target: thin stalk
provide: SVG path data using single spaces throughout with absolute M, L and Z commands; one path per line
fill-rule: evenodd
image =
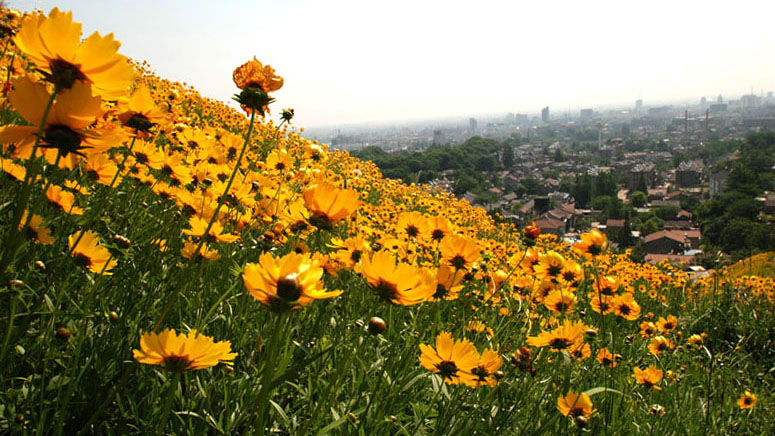
M 4 276 L 8 267 L 13 260 L 18 249 L 22 232 L 18 227 L 20 223 L 23 212 L 27 207 L 37 171 L 36 159 L 35 158 L 46 124 L 47 119 L 58 91 L 56 88 L 51 95 L 44 110 L 32 150 L 31 154 L 26 163 L 25 170 L 26 172 L 23 187 L 18 193 L 15 201 L 16 207 L 14 211 L 7 235 L 5 239 L 3 256 L 0 260 L 0 275 Z
M 218 203 L 210 220 L 207 227 L 193 253 L 188 264 L 189 265 L 198 258 L 199 253 L 205 242 L 207 236 L 218 216 L 218 214 L 233 183 L 250 140 L 253 131 L 255 116 L 255 110 L 251 114 L 248 132 L 246 133 L 245 140 L 232 173 L 223 193 L 218 200 Z M 156 331 L 161 325 L 174 304 L 177 300 L 180 294 L 181 287 L 176 287 L 174 292 L 167 301 L 159 317 L 154 325 L 153 331 Z

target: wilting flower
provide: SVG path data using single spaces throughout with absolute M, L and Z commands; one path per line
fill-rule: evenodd
M 593 404 L 589 396 L 585 393 L 578 393 L 570 391 L 563 397 L 559 397 L 557 401 L 557 408 L 562 415 L 574 418 L 580 416 L 589 417 L 597 411 L 597 409 L 593 409 Z
M 236 86 L 242 90 L 234 99 L 240 103 L 243 108 L 250 113 L 256 111 L 263 116 L 268 109 L 268 105 L 274 101 L 267 93 L 280 89 L 283 85 L 283 81 L 282 77 L 276 75 L 273 68 L 268 65 L 264 66 L 255 58 L 237 68 L 233 73 L 233 79 Z
M 340 295 L 342 291 L 326 291 L 322 283 L 323 268 L 307 254 L 299 254 L 292 252 L 280 258 L 275 258 L 269 253 L 265 253 L 260 256 L 258 264 L 250 263 L 245 266 L 242 276 L 245 286 L 256 299 L 271 310 L 280 312 L 310 303 L 314 300 L 332 298 Z
M 74 259 L 76 264 L 89 270 L 95 273 L 110 275 L 112 274 L 111 270 L 117 265 L 117 261 L 110 259 L 113 257 L 108 250 L 101 245 L 98 235 L 89 229 L 88 231 L 76 233 L 69 236 L 68 241 L 71 254 Z
M 312 215 L 309 222 L 317 227 L 324 229 L 331 229 L 334 224 L 350 215 L 360 206 L 359 193 L 356 191 L 348 189 L 341 189 L 326 181 L 321 181 L 302 192 L 305 204 Z
M 581 241 L 574 244 L 573 248 L 580 253 L 588 257 L 598 256 L 604 252 L 607 246 L 607 237 L 597 229 L 593 229 L 592 231 L 585 233 L 581 235 Z
M 184 372 L 188 370 L 198 370 L 214 366 L 221 363 L 231 366 L 233 360 L 239 353 L 231 353 L 231 345 L 230 341 L 214 342 L 212 337 L 199 334 L 196 329 L 187 334 L 177 334 L 174 330 L 166 329 L 159 334 L 152 332 L 147 332 L 141 336 L 140 349 L 133 350 L 133 358 L 140 363 L 161 366 L 165 369 L 174 372 Z
M 633 368 L 633 376 L 637 382 L 647 388 L 653 388 L 658 390 L 662 389 L 656 385 L 662 380 L 663 376 L 663 371 L 659 369 L 653 365 L 650 365 L 646 370 L 642 370 L 638 367 Z
M 755 405 L 758 399 L 756 395 L 746 390 L 740 397 L 737 401 L 737 403 L 741 409 L 752 409 Z
M 419 359 L 422 366 L 427 369 L 440 375 L 448 384 L 456 384 L 462 382 L 461 377 L 466 375 L 470 377 L 470 371 L 479 364 L 479 355 L 473 344 L 469 341 L 465 339 L 453 341 L 451 334 L 447 332 L 441 332 L 436 339 L 436 349 L 426 344 L 420 344 L 420 349 L 422 353 Z
M 84 40 L 81 40 L 81 24 L 72 21 L 72 12 L 60 12 L 58 8 L 53 8 L 48 17 L 38 14 L 32 14 L 25 18 L 19 31 L 14 39 L 16 45 L 42 72 L 58 89 L 70 89 L 76 81 L 92 84 L 98 94 L 112 100 L 125 94 L 135 77 L 135 71 L 126 58 L 118 53 L 120 42 L 114 40 L 112 33 L 104 37 L 96 32 Z
M 233 79 L 236 86 L 240 89 L 244 89 L 247 87 L 257 87 L 266 93 L 272 92 L 280 89 L 283 85 L 283 78 L 275 74 L 274 70 L 270 65 L 263 66 L 261 62 L 254 56 L 253 60 L 247 62 L 233 71 Z

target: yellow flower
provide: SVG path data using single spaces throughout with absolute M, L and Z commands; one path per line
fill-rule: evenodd
M 322 229 L 331 229 L 334 224 L 350 215 L 360 206 L 359 193 L 356 191 L 348 189 L 341 189 L 326 181 L 321 181 L 303 191 L 303 197 L 308 210 L 313 214 L 310 219 L 310 223 Z
M 623 357 L 618 354 L 614 355 L 606 348 L 602 348 L 596 353 L 596 358 L 599 363 L 604 366 L 611 367 L 615 367 L 618 365 L 618 361 Z
M 580 416 L 589 417 L 597 411 L 597 409 L 593 409 L 593 404 L 589 396 L 585 393 L 578 393 L 570 391 L 563 397 L 559 397 L 557 401 L 557 408 L 562 415 L 574 418 Z
M 674 344 L 671 340 L 660 335 L 655 337 L 651 338 L 648 348 L 651 354 L 658 355 L 667 350 L 672 349 L 676 346 Z
M 102 128 L 89 128 L 103 112 L 100 98 L 92 95 L 92 89 L 88 84 L 78 83 L 69 90 L 60 92 L 45 121 L 44 128 L 39 144 L 42 150 L 47 150 L 45 156 L 52 165 L 59 153 L 61 156 L 60 165 L 72 169 L 77 162 L 76 156 L 85 156 L 85 152 L 93 153 L 105 151 L 120 142 L 114 131 Z M 21 76 L 13 82 L 14 90 L 9 94 L 8 99 L 20 115 L 31 124 L 27 126 L 13 125 L 7 126 L 0 130 L 0 144 L 15 144 L 13 155 L 18 158 L 25 159 L 30 158 L 39 126 L 43 120 L 43 116 L 49 99 L 49 94 L 44 85 L 33 81 L 29 76 Z
M 660 317 L 656 324 L 659 331 L 663 333 L 669 333 L 673 331 L 677 326 L 678 322 L 677 317 L 673 315 L 670 315 L 666 318 Z
M 449 384 L 457 384 L 461 382 L 461 376 L 469 372 L 479 364 L 479 355 L 473 344 L 469 341 L 465 339 L 453 341 L 451 334 L 447 332 L 441 332 L 436 339 L 436 349 L 426 344 L 420 344 L 420 349 L 422 353 L 419 359 L 421 365 L 427 369 L 442 376 L 445 382 Z
M 239 239 L 238 235 L 227 233 L 223 233 L 224 228 L 222 224 L 216 220 L 211 227 L 206 238 L 209 241 L 214 241 L 230 243 Z M 199 216 L 192 216 L 189 220 L 189 224 L 193 227 L 189 230 L 183 230 L 183 233 L 192 236 L 203 237 L 210 220 L 201 219 Z
M 214 366 L 221 363 L 231 366 L 233 360 L 239 353 L 231 353 L 231 345 L 229 341 L 215 342 L 212 337 L 201 335 L 195 330 L 187 334 L 177 334 L 174 330 L 166 329 L 159 334 L 150 332 L 141 335 L 140 349 L 133 350 L 133 356 L 136 361 L 143 364 L 159 365 L 165 369 L 174 372 L 183 372 L 189 370 L 198 370 Z
M 443 261 L 457 270 L 464 269 L 470 269 L 473 264 L 479 259 L 481 252 L 475 240 L 469 238 L 456 235 L 447 235 L 441 242 L 439 247 Z
M 487 348 L 479 357 L 478 362 L 469 372 L 461 373 L 461 379 L 463 383 L 472 388 L 477 388 L 483 385 L 494 387 L 497 383 L 495 373 L 503 366 L 503 361 L 496 351 Z
M 549 346 L 552 351 L 561 351 L 576 346 L 580 346 L 583 341 L 583 337 L 584 333 L 587 329 L 583 322 L 579 321 L 566 321 L 562 325 L 549 332 L 543 331 L 537 336 L 529 336 L 527 339 L 527 344 L 535 347 L 545 346 Z
M 34 241 L 46 245 L 52 244 L 55 240 L 50 234 L 50 230 L 44 225 L 42 217 L 34 213 L 26 227 L 27 231 L 26 233 L 29 238 Z M 19 226 L 19 230 L 23 231 L 25 228 L 24 224 L 27 222 L 28 214 L 26 210 L 23 213 Z
M 663 371 L 659 369 L 653 365 L 650 365 L 646 370 L 642 370 L 638 367 L 633 368 L 633 376 L 637 382 L 647 388 L 653 388 L 658 390 L 662 389 L 656 385 L 662 380 L 663 376 Z
M 112 274 L 111 270 L 117 265 L 117 261 L 112 260 L 112 256 L 108 250 L 101 245 L 98 235 L 94 232 L 90 230 L 89 231 L 81 232 L 70 235 L 68 239 L 68 243 L 71 254 L 75 260 L 76 264 L 93 272 L 108 275 Z
M 142 132 L 147 132 L 155 125 L 159 124 L 165 120 L 164 114 L 156 105 L 147 86 L 141 84 L 133 93 L 126 103 L 122 103 L 119 107 L 122 111 L 118 116 L 119 121 L 125 126 L 131 129 Z
M 461 284 L 465 275 L 462 271 L 458 271 L 445 264 L 441 264 L 437 270 L 435 276 L 436 285 L 433 297 L 436 300 L 453 300 L 458 298 L 458 293 L 464 288 Z
M 748 391 L 745 391 L 738 400 L 737 403 L 741 409 L 752 409 L 755 405 L 758 399 L 756 395 Z
M 425 270 L 402 262 L 397 265 L 391 253 L 385 250 L 363 256 L 361 260 L 362 264 L 361 273 L 367 280 L 373 291 L 381 298 L 393 304 L 406 305 L 415 305 L 431 299 L 435 291 L 435 279 Z
M 614 297 L 611 302 L 611 305 L 615 314 L 631 321 L 635 320 L 640 316 L 641 308 L 631 293 L 625 293 L 621 295 Z
M 197 259 L 216 260 L 220 258 L 220 255 L 216 249 L 210 249 L 206 243 L 201 246 L 201 247 L 196 255 Z M 181 253 L 186 259 L 190 259 L 194 257 L 194 253 L 198 245 L 198 244 L 191 241 L 186 241 L 183 248 L 181 249 Z
M 539 278 L 546 280 L 556 280 L 562 271 L 564 266 L 565 260 L 560 254 L 554 251 L 550 251 L 540 256 L 538 264 L 534 266 L 534 271 Z
M 603 253 L 607 246 L 607 237 L 597 229 L 593 229 L 592 231 L 581 235 L 581 241 L 574 244 L 573 249 L 588 257 L 594 257 Z
M 577 297 L 570 291 L 560 289 L 549 291 L 549 294 L 542 300 L 545 307 L 557 315 L 570 313 L 577 302 Z
M 19 31 L 14 39 L 16 45 L 44 74 L 56 86 L 61 89 L 70 89 L 76 81 L 91 83 L 99 94 L 111 100 L 125 95 L 135 76 L 134 68 L 129 64 L 126 58 L 118 53 L 120 42 L 114 40 L 112 33 L 104 37 L 96 32 L 84 40 L 81 40 L 81 24 L 72 21 L 72 12 L 63 13 L 54 7 L 48 17 L 38 14 L 32 14 L 25 18 Z
M 331 298 L 341 295 L 342 291 L 326 291 L 321 280 L 324 272 L 323 268 L 307 254 L 299 254 L 292 252 L 280 258 L 275 258 L 269 253 L 265 253 L 260 256 L 258 264 L 250 263 L 245 266 L 242 276 L 245 286 L 256 299 L 271 310 L 280 312 L 308 304 L 315 300 Z

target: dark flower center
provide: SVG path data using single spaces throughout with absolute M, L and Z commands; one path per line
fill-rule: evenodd
M 277 281 L 277 295 L 287 301 L 294 301 L 298 300 L 302 293 L 301 287 L 297 279 L 297 274 L 288 274 Z
M 448 294 L 448 290 L 441 284 L 437 284 L 436 290 L 433 296 L 434 299 L 442 299 Z
M 450 260 L 450 264 L 456 269 L 463 269 L 466 263 L 466 262 L 465 258 L 461 255 L 456 255 Z
M 443 231 L 438 229 L 432 231 L 432 239 L 438 241 L 442 240 L 445 235 Z
M 126 126 L 140 131 L 147 132 L 156 124 L 152 123 L 145 115 L 138 113 L 134 113 L 129 119 L 126 123 Z
M 47 80 L 54 84 L 57 89 L 71 89 L 76 80 L 85 81 L 86 77 L 77 66 L 61 59 L 57 59 L 50 63 L 49 66 L 51 70 L 51 73 L 44 73 Z
M 43 146 L 49 148 L 57 148 L 63 158 L 70 153 L 83 154 L 78 151 L 85 147 L 81 147 L 81 136 L 67 126 L 63 125 L 52 125 L 46 129 L 43 135 Z
M 164 368 L 173 372 L 182 372 L 186 370 L 190 363 L 187 357 L 183 356 L 172 355 L 164 357 Z
M 73 255 L 76 265 L 77 265 L 85 268 L 90 266 L 92 262 L 90 258 L 84 254 L 82 253 L 77 253 Z
M 550 339 L 549 344 L 551 348 L 560 350 L 568 348 L 572 343 L 573 342 L 566 338 L 555 338 L 551 340 Z
M 453 361 L 443 361 L 435 365 L 438 370 L 440 375 L 444 378 L 450 378 L 456 375 L 458 369 L 456 365 Z

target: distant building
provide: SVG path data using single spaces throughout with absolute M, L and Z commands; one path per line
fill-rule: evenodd
M 703 96 L 700 101 L 700 105 L 702 110 L 705 110 L 707 106 L 707 98 Z
M 439 145 L 447 143 L 445 136 L 442 130 L 438 129 L 434 130 L 433 131 L 433 144 Z
M 728 105 L 723 103 L 714 103 L 716 104 L 711 104 L 708 109 L 709 113 L 713 114 L 722 112 L 726 112 L 728 108 Z
M 761 106 L 761 98 L 753 94 L 749 94 L 741 96 L 742 106 L 745 108 L 755 108 Z
M 556 235 L 561 238 L 565 233 L 566 225 L 564 221 L 553 219 L 540 219 L 535 222 L 536 226 L 540 228 L 543 233 L 547 233 Z
M 475 137 L 478 133 L 477 120 L 474 118 L 470 118 L 469 121 L 469 126 L 470 134 Z
M 718 171 L 711 174 L 709 178 L 709 193 L 711 197 L 722 192 L 726 188 L 727 182 L 728 173 L 724 168 Z
M 635 111 L 636 113 L 640 113 L 642 111 L 643 107 L 643 103 L 642 99 L 638 99 L 635 103 Z
M 579 118 L 583 121 L 588 121 L 592 119 L 594 115 L 594 113 L 593 109 L 581 109 Z
M 548 106 L 541 110 L 541 118 L 542 122 L 547 123 L 548 123 L 550 119 L 550 115 L 549 108 Z
M 521 126 L 529 124 L 529 116 L 526 114 L 517 114 L 515 115 L 516 123 Z
M 676 171 L 675 176 L 676 184 L 680 187 L 692 187 L 700 185 L 705 169 L 704 165 L 701 160 L 696 160 L 692 161 L 687 161 L 681 162 Z

